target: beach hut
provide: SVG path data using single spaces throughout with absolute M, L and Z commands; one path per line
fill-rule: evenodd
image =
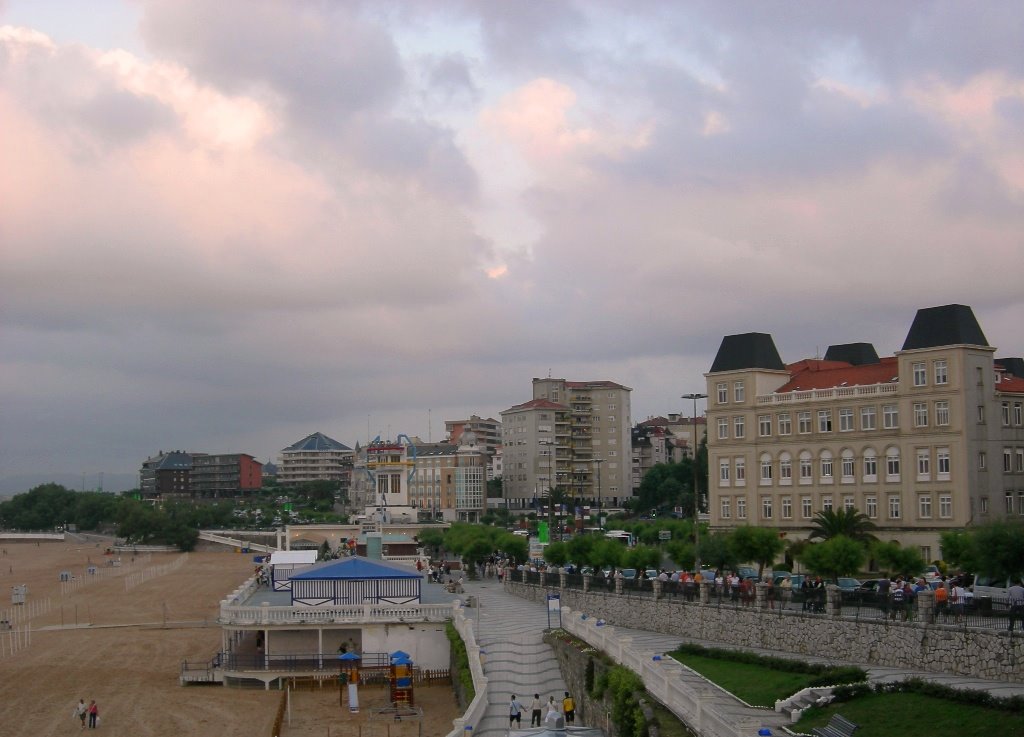
M 281 551 L 273 552 L 270 557 L 271 579 L 273 590 L 278 591 L 286 591 L 291 589 L 291 577 L 295 574 L 311 569 L 317 561 L 317 550 L 299 550 L 297 551 Z

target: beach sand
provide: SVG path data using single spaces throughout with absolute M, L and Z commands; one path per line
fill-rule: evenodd
M 28 636 L 0 630 L 0 735 L 42 737 L 83 732 L 71 713 L 79 698 L 96 699 L 100 715 L 99 733 L 114 737 L 270 737 L 282 692 L 179 684 L 178 676 L 182 660 L 209 661 L 221 646 L 221 629 L 215 624 L 220 601 L 253 573 L 252 556 L 230 552 L 192 552 L 181 566 L 173 566 L 182 554 L 120 555 L 121 567 L 112 567 L 102 545 L 61 542 L 13 543 L 0 541 L 0 620 L 9 619 L 16 630 L 32 627 Z M 364 737 L 417 737 L 416 723 L 387 724 L 370 721 L 372 707 L 386 703 L 385 689 L 365 687 L 360 692 L 363 709 L 359 715 L 350 715 L 339 707 L 337 691 L 297 692 L 281 737 L 323 737 L 343 734 Z M 450 687 L 434 686 L 416 690 L 416 705 L 424 707 L 423 737 L 441 737 L 450 731 L 458 710 Z M 12 586 L 25 584 L 28 590 L 25 605 L 11 605 Z M 60 583 L 62 570 L 76 577 L 71 583 Z M 94 575 L 87 574 L 89 565 L 97 567 Z

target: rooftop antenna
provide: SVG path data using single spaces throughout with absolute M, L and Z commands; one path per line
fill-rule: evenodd
M 431 412 L 432 412 L 431 408 L 428 408 L 428 443 L 432 443 L 432 427 Z

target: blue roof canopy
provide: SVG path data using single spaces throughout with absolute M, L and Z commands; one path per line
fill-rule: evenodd
M 422 574 L 397 566 L 379 561 L 353 556 L 342 560 L 327 562 L 313 567 L 308 570 L 290 577 L 293 580 L 362 580 L 385 579 L 422 579 Z

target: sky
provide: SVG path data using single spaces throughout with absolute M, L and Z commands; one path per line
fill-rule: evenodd
M 100 473 L 130 481 L 144 459 L 164 449 L 249 453 L 264 461 L 316 430 L 349 445 L 404 434 L 440 441 L 446 420 L 491 416 L 532 398 L 532 377 L 609 380 L 632 387 L 632 419 L 693 410 L 679 395 L 705 389 L 705 374 L 724 334 L 771 332 L 784 362 L 822 355 L 829 344 L 867 341 L 884 356 L 900 349 L 917 308 L 953 303 L 970 304 L 998 356 L 1024 355 L 1024 52 L 1024 6 L 1019 2 L 641 2 L 621 0 L 357 2 L 241 0 L 0 0 L 0 491 L 71 474 L 92 488 Z

